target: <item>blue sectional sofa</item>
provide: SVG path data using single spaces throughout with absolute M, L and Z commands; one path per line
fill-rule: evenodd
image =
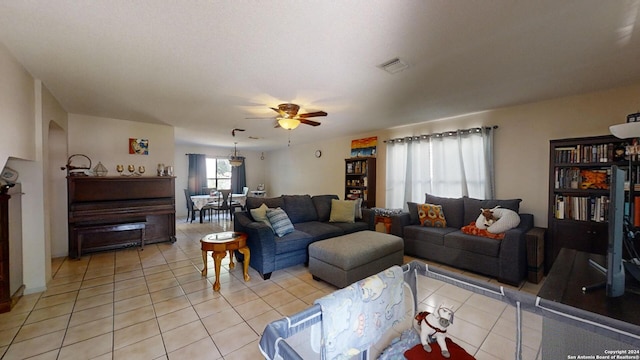
M 313 242 L 364 230 L 374 230 L 374 214 L 372 210 L 362 208 L 362 218 L 351 222 L 330 222 L 331 206 L 333 199 L 339 200 L 337 195 L 284 195 L 274 198 L 247 197 L 245 211 L 235 213 L 234 224 L 234 231 L 247 233 L 247 244 L 250 250 L 250 266 L 259 272 L 264 280 L 269 279 L 273 271 L 300 264 L 308 264 L 308 246 Z M 259 207 L 263 204 L 272 209 L 281 208 L 286 212 L 294 227 L 294 231 L 281 237 L 277 236 L 269 225 L 254 219 L 249 211 Z M 241 254 L 237 254 L 239 262 L 243 260 Z
M 500 200 L 481 200 L 467 197 L 457 198 L 445 198 L 426 194 L 425 203 L 441 205 L 446 219 L 447 228 L 421 226 L 417 215 L 417 204 L 409 203 L 409 211 L 392 217 L 391 233 L 404 239 L 405 254 L 433 261 L 497 278 L 501 282 L 517 286 L 526 277 L 527 267 L 526 242 L 525 235 L 533 226 L 533 215 L 519 213 L 520 199 Z M 463 233 L 460 228 L 477 220 L 481 208 L 492 208 L 496 206 L 513 210 L 521 216 L 519 226 L 505 232 L 505 239 L 499 240 Z

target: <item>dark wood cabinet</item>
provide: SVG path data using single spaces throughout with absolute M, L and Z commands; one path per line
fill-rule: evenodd
M 629 161 L 624 159 L 624 147 L 628 141 L 611 136 L 592 137 L 550 140 L 549 199 L 548 224 L 549 228 L 549 240 L 545 250 L 545 268 L 550 269 L 561 249 L 566 248 L 596 254 L 605 254 L 607 249 L 608 223 L 609 182 L 611 166 L 617 165 L 628 171 Z
M 9 222 L 8 215 L 8 205 L 10 196 L 5 193 L 0 193 L 0 313 L 9 311 L 11 307 L 10 278 L 9 257 L 9 231 L 8 226 Z
M 370 208 L 375 207 L 376 201 L 376 157 L 359 157 L 353 158 L 345 159 L 345 199 L 352 199 L 363 198 L 363 207 Z
M 76 258 L 87 252 L 135 246 L 168 241 L 175 242 L 175 177 L 98 177 L 68 176 L 68 207 L 69 257 Z

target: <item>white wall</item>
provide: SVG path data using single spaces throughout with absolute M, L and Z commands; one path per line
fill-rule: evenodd
M 219 157 L 224 159 L 233 153 L 233 148 L 212 146 L 176 145 L 174 157 L 174 168 L 176 179 L 176 212 L 177 216 L 186 216 L 186 201 L 183 190 L 187 188 L 188 166 L 188 158 L 185 154 L 204 154 L 211 158 Z M 253 151 L 244 151 L 239 143 L 238 148 L 238 155 L 245 157 L 245 165 L 247 186 L 254 191 L 258 185 L 266 182 L 267 166 L 267 154 L 264 155 L 265 160 L 261 159 L 262 153 Z
M 157 163 L 163 163 L 167 166 L 172 165 L 174 156 L 174 128 L 169 126 L 108 118 L 74 114 L 69 114 L 69 154 L 83 154 L 91 158 L 93 168 L 100 162 L 108 169 L 108 176 L 118 176 L 116 165 L 121 164 L 125 166 L 125 174 L 127 165 L 135 165 L 136 169 L 140 166 L 145 166 L 146 171 L 142 176 L 156 176 Z M 129 154 L 128 150 L 129 138 L 139 138 L 149 140 L 149 155 Z
M 349 157 L 350 140 L 371 136 L 378 136 L 377 176 L 377 206 L 385 207 L 385 186 L 386 150 L 383 140 L 391 138 L 440 132 L 471 127 L 499 125 L 495 138 L 496 197 L 501 199 L 512 198 L 522 198 L 521 211 L 534 214 L 536 226 L 547 227 L 549 159 L 549 141 L 553 139 L 592 136 L 609 134 L 608 126 L 626 121 L 626 115 L 637 111 L 640 94 L 640 83 L 633 86 L 493 110 L 370 133 L 340 138 L 331 141 L 292 146 L 288 149 L 275 151 L 268 154 L 270 195 L 301 193 L 315 194 L 324 193 L 334 193 L 342 197 L 344 178 L 344 158 Z M 316 161 L 312 154 L 316 148 L 324 150 L 322 161 Z
M 35 132 L 34 113 L 35 94 L 33 78 L 9 52 L 4 45 L 0 42 L 0 123 L 2 127 L 0 134 L 0 165 L 4 166 L 7 159 L 11 157 L 34 160 L 35 156 L 34 136 Z

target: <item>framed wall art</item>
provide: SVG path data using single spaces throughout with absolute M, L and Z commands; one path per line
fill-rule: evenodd
M 145 139 L 129 138 L 129 154 L 147 155 L 149 154 L 148 150 L 149 140 Z
M 351 145 L 351 157 L 363 157 L 376 156 L 377 140 L 377 136 L 371 137 L 360 139 L 352 140 Z

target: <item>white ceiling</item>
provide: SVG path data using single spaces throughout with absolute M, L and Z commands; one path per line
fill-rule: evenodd
M 301 105 L 301 112 L 323 110 L 329 113 L 318 127 L 302 125 L 290 133 L 292 143 L 303 143 L 517 104 L 637 83 L 640 79 L 640 0 L 560 0 L 342 0 L 219 1 L 131 0 L 0 0 L 0 40 L 34 77 L 41 79 L 68 112 L 72 113 L 171 125 L 176 128 L 176 142 L 228 146 L 237 140 L 239 148 L 266 150 L 287 145 L 288 131 L 274 128 L 273 120 L 249 120 L 244 118 L 275 116 L 270 108 L 287 101 Z M 411 66 L 404 71 L 391 76 L 376 66 L 398 56 Z M 233 138 L 230 131 L 235 127 L 247 129 Z

